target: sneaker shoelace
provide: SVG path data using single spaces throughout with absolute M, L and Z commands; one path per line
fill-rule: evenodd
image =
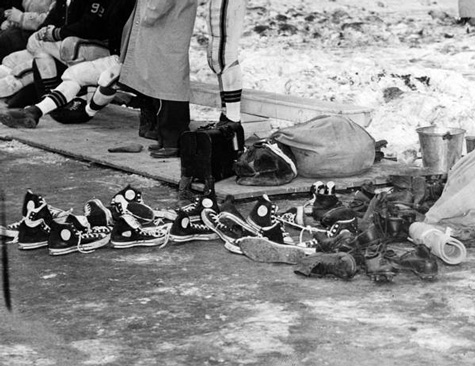
M 180 210 L 183 212 L 187 213 L 196 209 L 200 203 L 200 199 L 199 197 L 195 199 L 195 201 L 189 204 L 184 206 L 179 209 Z
M 159 248 L 163 248 L 164 247 L 168 244 L 170 236 L 170 229 L 172 225 L 171 223 L 167 223 L 169 224 L 164 224 L 160 226 L 147 228 L 139 228 L 137 229 L 140 235 L 148 236 L 151 238 L 157 238 L 163 236 L 165 237 L 165 240 L 163 244 L 159 246 Z

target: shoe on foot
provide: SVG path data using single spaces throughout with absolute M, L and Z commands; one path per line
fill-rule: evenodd
M 115 223 L 111 235 L 111 245 L 113 248 L 120 249 L 141 246 L 158 246 L 162 248 L 168 243 L 170 224 L 161 225 L 155 227 L 145 228 L 141 226 L 137 219 L 130 215 L 122 215 Z
M 177 148 L 166 148 L 164 147 L 158 150 L 150 152 L 150 156 L 154 158 L 167 158 L 178 157 L 179 155 L 179 149 Z
M 81 98 L 75 98 L 67 104 L 49 113 L 52 118 L 58 122 L 65 124 L 79 124 L 86 123 L 94 117 L 88 115 L 86 111 L 87 102 Z
M 352 255 L 345 253 L 315 253 L 315 254 L 305 257 L 298 263 L 298 265 L 294 271 L 294 273 L 306 276 L 310 276 L 314 275 L 320 277 L 331 275 L 344 279 L 349 279 L 353 278 L 357 271 L 357 267 L 356 262 Z
M 296 264 L 301 260 L 307 256 L 306 249 L 293 245 L 280 244 L 263 237 L 245 237 L 237 240 L 236 242 L 244 255 L 257 262 L 272 263 L 279 263 Z
M 0 113 L 0 122 L 5 125 L 11 128 L 27 128 L 31 129 L 36 128 L 39 121 L 42 115 L 41 110 L 35 106 L 31 106 L 24 109 L 13 109 L 4 111 Z

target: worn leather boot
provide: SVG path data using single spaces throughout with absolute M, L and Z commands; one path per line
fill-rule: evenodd
M 396 266 L 384 257 L 386 250 L 386 245 L 383 243 L 378 243 L 370 246 L 366 249 L 365 254 L 365 261 L 366 273 L 373 281 L 378 282 L 385 282 L 392 281 L 394 277 L 398 272 L 398 270 Z
M 416 249 L 411 251 L 404 254 L 399 257 L 389 258 L 392 261 L 397 265 L 400 270 L 410 271 L 417 275 L 423 280 L 433 280 L 437 277 L 438 271 L 438 267 L 437 260 L 436 256 L 432 254 L 430 248 L 424 245 L 417 245 Z

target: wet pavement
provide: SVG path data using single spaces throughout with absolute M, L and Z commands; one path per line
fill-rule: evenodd
M 400 273 L 391 284 L 375 284 L 362 272 L 348 282 L 334 277 L 306 278 L 295 275 L 291 265 L 257 263 L 245 257 L 228 252 L 219 241 L 197 241 L 150 248 L 115 249 L 105 247 L 88 254 L 76 253 L 55 257 L 50 256 L 45 248 L 23 252 L 13 244 L 8 245 L 13 307 L 11 314 L 0 306 L 0 365 L 343 365 L 472 365 L 475 357 L 475 310 L 473 303 L 475 292 L 475 260 L 472 247 L 468 249 L 468 261 L 459 266 L 447 266 L 439 262 L 439 275 L 436 281 L 426 283 L 411 273 Z M 50 205 L 82 214 L 84 204 L 94 197 L 108 204 L 113 195 L 128 184 L 142 191 L 145 203 L 157 209 L 176 204 L 176 188 L 147 178 L 67 158 L 15 142 L 0 141 L 1 188 L 6 192 L 7 222 L 20 220 L 23 197 L 27 189 L 40 193 Z M 303 202 L 305 197 L 277 197 L 275 201 L 282 209 Z M 238 203 L 240 211 L 247 214 L 253 205 L 252 201 Z

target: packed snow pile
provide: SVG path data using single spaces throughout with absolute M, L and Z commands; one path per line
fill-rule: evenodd
M 359 6 L 334 3 L 330 10 L 319 8 L 318 1 L 287 1 L 249 0 L 245 27 L 240 46 L 240 62 L 242 66 L 245 88 L 260 90 L 369 107 L 373 109 L 372 120 L 367 129 L 377 140 L 384 139 L 389 142 L 388 152 L 398 154 L 407 149 L 419 149 L 416 128 L 432 125 L 467 129 L 467 135 L 475 135 L 475 82 L 469 78 L 472 73 L 475 77 L 475 28 L 458 24 L 456 14 L 450 14 L 434 6 L 422 11 L 407 13 L 386 11 L 384 1 L 379 2 L 376 10 L 369 10 Z M 206 50 L 208 39 L 205 19 L 206 7 L 203 3 L 196 23 L 191 52 L 192 80 L 215 83 L 216 79 L 207 65 Z

